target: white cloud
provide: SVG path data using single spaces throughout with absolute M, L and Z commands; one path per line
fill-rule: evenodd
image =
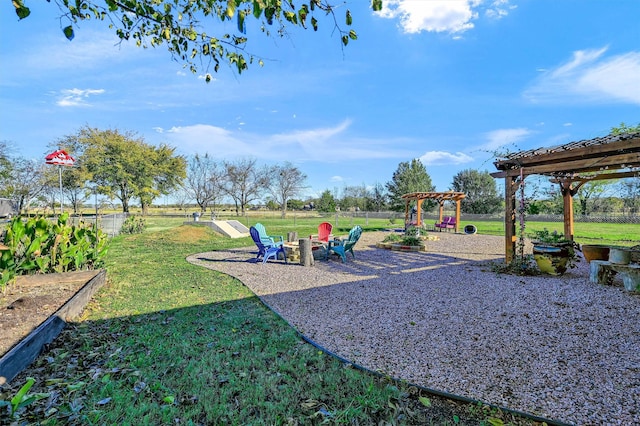
M 609 47 L 597 49 L 574 51 L 571 59 L 565 63 L 544 73 L 524 92 L 524 96 L 533 102 L 566 103 L 586 102 L 599 103 L 609 103 L 614 102 L 623 103 L 640 104 L 640 52 L 631 52 L 609 57 L 605 55 Z
M 500 19 L 508 15 L 510 11 L 516 8 L 518 6 L 510 5 L 508 0 L 494 0 L 491 4 L 487 9 L 485 13 L 488 17 L 496 19 Z
M 336 175 L 337 176 L 332 176 L 330 179 L 331 182 L 340 182 L 340 183 L 344 181 L 344 178 L 342 176 L 338 176 Z
M 336 125 L 337 126 L 294 131 L 269 135 L 257 134 L 246 131 L 232 131 L 219 127 L 203 124 L 171 128 L 163 132 L 157 130 L 170 143 L 186 154 L 207 152 L 218 158 L 237 158 L 249 156 L 259 157 L 266 161 L 272 160 L 281 161 L 285 152 L 288 161 L 296 162 L 307 161 L 320 161 L 328 163 L 339 161 L 412 157 L 411 152 L 395 148 L 397 141 L 393 140 L 360 139 L 351 137 L 346 133 L 351 123 L 348 119 Z
M 399 24 L 405 33 L 436 32 L 461 33 L 474 27 L 473 20 L 477 19 L 484 0 L 437 0 L 427 1 L 405 0 L 384 0 L 383 9 L 377 14 L 383 18 L 394 19 L 399 19 Z M 485 7 L 485 14 L 491 18 L 501 18 L 507 15 L 514 6 L 509 6 L 509 0 L 494 0 Z
M 79 89 L 75 88 L 60 91 L 60 97 L 56 104 L 63 107 L 84 106 L 89 106 L 88 99 L 91 95 L 97 95 L 102 94 L 106 91 L 103 89 Z
M 481 146 L 481 149 L 487 151 L 494 151 L 502 147 L 509 145 L 514 145 L 525 139 L 533 133 L 531 130 L 524 128 L 515 128 L 511 129 L 500 129 L 489 132 L 485 134 L 487 142 Z
M 442 151 L 429 151 L 422 155 L 419 159 L 424 165 L 440 165 L 461 164 L 468 163 L 474 161 L 472 157 L 464 153 L 460 152 L 453 153 Z

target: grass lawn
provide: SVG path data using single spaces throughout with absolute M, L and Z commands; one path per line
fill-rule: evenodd
M 533 421 L 475 403 L 461 403 L 433 395 L 417 388 L 358 370 L 335 359 L 302 340 L 284 321 L 269 310 L 239 281 L 226 275 L 187 263 L 184 258 L 190 254 L 219 249 L 253 245 L 249 237 L 232 240 L 215 234 L 206 227 L 182 226 L 183 219 L 150 218 L 144 234 L 118 236 L 112 240 L 107 260 L 108 282 L 89 305 L 81 321 L 66 329 L 37 361 L 12 383 L 12 395 L 30 375 L 38 380 L 30 392 L 48 395 L 29 405 L 17 417 L 22 422 L 47 425 L 76 424 L 223 425 L 381 424 L 449 425 L 539 424 Z M 271 234 L 283 234 L 295 229 L 300 235 L 316 233 L 319 219 L 278 220 L 260 220 Z M 389 227 L 388 220 L 362 220 L 355 223 L 348 220 L 334 228 L 334 234 L 343 235 L 356 223 L 369 231 Z M 477 229 L 486 234 L 483 222 Z

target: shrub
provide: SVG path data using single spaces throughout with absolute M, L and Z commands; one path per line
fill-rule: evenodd
M 122 226 L 120 232 L 124 234 L 135 234 L 142 233 L 147 224 L 143 218 L 137 218 L 132 215 L 127 217 Z
M 4 290 L 6 286 L 15 276 L 39 273 L 56 273 L 87 269 L 95 269 L 102 266 L 108 243 L 107 236 L 95 226 L 82 223 L 78 225 L 67 225 L 68 214 L 61 214 L 55 224 L 43 217 L 36 217 L 23 221 L 20 217 L 16 217 L 11 220 L 5 233 L 3 243 L 10 248 L 0 253 L 0 290 Z

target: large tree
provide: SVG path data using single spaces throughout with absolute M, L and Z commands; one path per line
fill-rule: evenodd
M 299 196 L 304 189 L 307 176 L 290 162 L 286 162 L 281 165 L 272 166 L 266 169 L 265 184 L 273 199 L 280 207 L 281 211 L 281 217 L 285 218 L 289 200 L 294 197 Z
M 632 178 L 623 179 L 620 184 L 621 188 L 621 192 L 623 199 L 624 206 L 629 214 L 632 215 L 640 213 L 640 177 L 634 177 Z
M 3 141 L 0 141 L 0 181 L 10 176 L 11 166 L 11 161 L 9 156 L 7 153 L 7 143 Z
M 386 208 L 388 195 L 384 187 L 381 183 L 377 182 L 369 193 L 367 199 L 366 206 L 367 210 L 379 212 Z
M 327 213 L 336 211 L 336 203 L 335 199 L 333 195 L 329 190 L 325 190 L 321 195 L 317 202 L 315 206 L 316 210 Z
M 295 3 L 289 0 L 213 0 L 208 1 L 176 0 L 80 0 L 72 2 L 65 0 L 54 0 L 61 13 L 60 21 L 64 35 L 70 40 L 74 39 L 76 29 L 81 21 L 93 19 L 106 21 L 122 41 L 132 39 L 138 46 L 145 47 L 165 46 L 175 60 L 184 63 L 194 73 L 203 66 L 208 71 L 213 64 L 213 71 L 217 72 L 221 61 L 226 61 L 240 73 L 255 59 L 254 55 L 245 53 L 248 42 L 247 28 L 270 35 L 273 28 L 279 36 L 288 36 L 287 27 L 313 28 L 316 32 L 319 26 L 317 16 L 326 16 L 330 17 L 343 45 L 358 38 L 354 29 L 343 29 L 341 22 L 348 28 L 352 23 L 351 12 L 346 8 L 343 22 L 336 15 L 336 6 L 332 5 L 330 0 L 309 0 Z M 29 16 L 28 0 L 12 0 L 19 19 L 23 19 Z M 371 7 L 375 10 L 382 9 L 382 0 L 372 0 Z M 236 29 L 224 23 L 235 19 Z M 211 76 L 207 72 L 206 81 L 211 81 Z M 248 25 L 254 18 L 257 25 Z
M 628 126 L 623 122 L 617 127 L 612 127 L 611 132 L 611 134 L 615 135 L 627 133 L 633 133 L 640 132 L 640 122 L 638 125 L 634 126 Z
M 406 202 L 400 197 L 405 194 L 415 192 L 433 192 L 435 188 L 427 171 L 423 163 L 419 159 L 414 159 L 410 162 L 401 162 L 394 173 L 391 181 L 387 182 L 386 186 L 389 194 L 390 208 L 393 211 L 404 211 Z M 423 207 L 426 210 L 434 206 L 434 202 L 424 202 Z
M 34 199 L 35 199 L 44 192 L 47 186 L 47 181 L 45 177 L 45 165 L 44 161 L 40 162 L 19 157 L 9 158 L 10 167 L 5 172 L 5 177 L 0 180 L 0 196 L 12 199 L 21 214 L 26 212 L 29 208 Z
M 261 193 L 266 189 L 266 180 L 264 174 L 260 173 L 257 167 L 257 161 L 254 159 L 246 158 L 232 162 L 224 162 L 225 176 L 225 181 L 222 188 L 227 195 L 233 199 L 237 217 L 241 214 L 244 216 L 246 206 L 251 202 L 260 198 Z
M 178 185 L 185 176 L 186 163 L 184 158 L 174 155 L 174 149 L 165 145 L 158 147 L 148 144 L 131 132 L 122 133 L 117 130 L 102 130 L 86 127 L 77 132 L 76 139 L 84 147 L 81 162 L 82 166 L 90 173 L 91 179 L 97 186 L 97 191 L 111 198 L 116 198 L 120 200 L 123 212 L 129 212 L 131 198 L 139 197 L 144 214 L 148 207 L 157 196 L 169 193 Z
M 185 188 L 193 198 L 203 214 L 210 205 L 214 208 L 216 200 L 221 196 L 224 173 L 222 166 L 217 163 L 207 152 L 205 155 L 196 154 L 189 159 Z
M 481 172 L 473 169 L 466 169 L 456 174 L 453 179 L 452 185 L 452 189 L 457 192 L 463 192 L 466 196 L 461 202 L 461 210 L 466 213 L 477 214 L 490 214 L 501 210 L 502 199 L 498 193 L 497 187 L 494 178 L 486 171 Z

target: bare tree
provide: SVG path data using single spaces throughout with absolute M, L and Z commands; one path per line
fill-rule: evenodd
M 17 208 L 20 213 L 27 212 L 32 201 L 45 190 L 47 184 L 44 171 L 45 163 L 34 160 L 28 160 L 21 157 L 13 158 L 9 176 L 3 180 L 1 194 L 11 199 L 16 203 Z
M 231 197 L 235 203 L 236 216 L 245 215 L 245 207 L 252 201 L 259 199 L 261 193 L 266 187 L 266 178 L 257 171 L 256 159 L 243 159 L 235 162 L 224 162 L 225 176 L 225 181 L 222 187 L 224 193 Z
M 196 154 L 189 160 L 187 172 L 187 177 L 185 183 L 185 187 L 201 210 L 204 213 L 210 205 L 215 206 L 216 199 L 219 199 L 222 189 L 221 187 L 223 182 L 224 172 L 217 162 L 207 153 L 203 156 Z
M 281 207 L 281 217 L 285 219 L 287 208 L 287 201 L 301 194 L 305 187 L 304 184 L 307 176 L 290 162 L 286 162 L 282 165 L 277 165 L 269 167 L 265 170 L 265 183 L 269 192 L 273 196 L 273 200 Z

